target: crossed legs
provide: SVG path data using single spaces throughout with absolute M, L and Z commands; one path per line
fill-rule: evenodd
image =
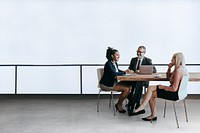
M 157 97 L 156 86 L 149 86 L 143 100 L 141 105 L 135 110 L 135 114 L 136 113 L 140 111 L 145 108 L 146 104 L 147 105 L 148 102 L 151 110 L 151 112 L 150 116 L 146 117 L 150 119 L 155 117 L 156 116 L 156 112 L 155 107 Z

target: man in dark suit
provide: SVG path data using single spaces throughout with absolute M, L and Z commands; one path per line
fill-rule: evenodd
M 132 89 L 128 97 L 129 102 L 128 103 L 128 112 L 129 116 L 132 116 L 133 112 L 133 110 L 139 107 L 140 105 L 140 101 L 143 89 L 143 87 L 144 85 L 146 89 L 147 88 L 149 84 L 149 82 L 147 81 L 134 81 L 132 84 Z M 146 52 L 146 48 L 143 46 L 139 46 L 136 52 L 137 52 L 137 57 L 132 58 L 129 66 L 129 69 L 135 72 L 136 73 L 140 72 L 139 71 L 140 64 L 141 65 L 153 65 L 151 59 L 144 56 Z M 155 73 L 156 73 L 156 69 L 154 66 L 153 71 Z M 145 110 L 143 110 L 139 113 L 145 113 Z

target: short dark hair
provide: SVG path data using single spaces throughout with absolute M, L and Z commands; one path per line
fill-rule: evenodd
M 112 55 L 113 55 L 117 52 L 119 51 L 110 47 L 108 47 L 106 54 L 106 58 L 110 61 L 112 61 Z

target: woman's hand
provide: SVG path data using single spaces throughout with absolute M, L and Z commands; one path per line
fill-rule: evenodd
M 135 72 L 132 70 L 129 69 L 125 70 L 126 74 L 133 74 Z
M 172 68 L 173 66 L 172 62 L 171 64 L 170 62 L 168 65 L 169 68 Z

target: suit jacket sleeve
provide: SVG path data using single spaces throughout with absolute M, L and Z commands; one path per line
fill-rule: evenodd
M 106 67 L 109 73 L 114 77 L 122 75 L 123 75 L 125 74 L 126 73 L 118 68 L 118 64 L 116 64 L 117 66 L 118 72 L 116 72 L 114 65 L 113 66 L 112 62 L 108 62 L 107 65 L 109 66 Z
M 129 69 L 135 71 L 136 71 L 136 68 L 137 58 L 132 58 L 130 62 Z
M 102 79 L 101 78 L 100 83 L 110 87 L 112 87 L 114 83 L 115 82 L 117 81 L 116 76 L 123 75 L 125 74 L 125 72 L 121 70 L 118 69 L 118 71 L 120 72 L 116 72 L 115 67 L 111 61 L 107 61 L 104 67 L 104 73 Z M 118 68 L 118 64 L 117 67 Z

